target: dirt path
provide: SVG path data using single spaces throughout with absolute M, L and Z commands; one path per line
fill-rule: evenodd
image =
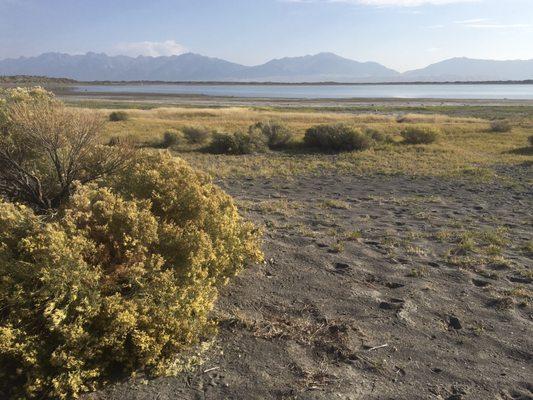
M 220 335 L 205 356 L 205 362 L 198 370 L 180 377 L 119 384 L 88 398 L 97 399 L 374 399 L 533 399 L 533 339 L 531 299 L 532 277 L 532 191 L 524 184 L 474 184 L 463 182 L 401 177 L 344 177 L 327 176 L 299 178 L 289 182 L 276 180 L 224 181 L 220 184 L 239 201 L 248 216 L 266 227 L 266 264 L 249 268 L 222 291 L 216 314 L 221 321 Z M 524 182 L 532 177 L 531 166 L 501 172 Z

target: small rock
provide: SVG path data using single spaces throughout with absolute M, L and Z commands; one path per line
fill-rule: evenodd
M 386 286 L 391 289 L 396 289 L 404 287 L 405 285 L 400 283 L 394 282 L 389 282 L 385 284 L 387 285 Z
M 335 272 L 342 274 L 344 274 L 348 272 L 351 268 L 349 264 L 343 263 L 336 263 L 335 266 Z
M 449 316 L 449 326 L 453 328 L 454 329 L 458 330 L 462 329 L 462 325 L 459 319 L 460 318 L 458 318 L 454 316 Z
M 384 301 L 379 304 L 380 309 L 393 310 L 400 310 L 403 308 L 404 304 L 404 300 L 398 299 L 392 299 L 388 302 Z
M 490 285 L 490 282 L 484 280 L 476 279 L 472 279 L 472 282 L 475 286 L 484 288 Z

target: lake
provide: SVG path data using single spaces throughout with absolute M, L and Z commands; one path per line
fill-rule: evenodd
M 74 87 L 74 91 L 119 94 L 154 94 L 177 95 L 196 95 L 255 98 L 320 99 L 377 98 L 418 99 L 496 99 L 533 100 L 533 84 L 421 84 L 343 85 L 271 85 L 237 84 L 126 84 L 124 85 L 83 85 Z

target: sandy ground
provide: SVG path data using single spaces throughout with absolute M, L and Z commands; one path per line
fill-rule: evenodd
M 227 180 L 219 183 L 240 202 L 248 217 L 265 227 L 266 264 L 250 267 L 223 290 L 215 314 L 221 321 L 220 332 L 211 349 L 203 355 L 204 363 L 193 371 L 176 378 L 123 382 L 87 397 L 95 400 L 244 399 L 533 399 L 533 325 L 531 304 L 524 299 L 523 292 L 531 289 L 532 258 L 523 248 L 532 238 L 532 191 L 523 182 L 532 178 L 531 166 L 501 170 L 502 176 L 512 176 L 515 183 L 476 184 L 442 179 L 374 176 L 364 177 L 321 176 L 296 178 L 292 181 L 272 180 Z M 484 262 L 480 251 L 457 250 L 457 241 L 443 232 L 486 232 L 497 227 L 502 228 L 493 240 L 506 239 L 501 255 L 506 262 Z M 474 262 L 462 267 L 452 262 L 449 256 L 465 257 L 470 254 Z

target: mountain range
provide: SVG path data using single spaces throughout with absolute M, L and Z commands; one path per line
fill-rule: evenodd
M 256 66 L 246 66 L 216 58 L 208 57 L 192 53 L 172 56 L 150 57 L 109 56 L 103 53 L 90 52 L 83 55 L 72 55 L 60 53 L 46 53 L 39 56 L 0 60 L 0 76 L 19 75 L 35 75 L 53 78 L 67 78 L 82 81 L 205 81 L 236 82 L 340 82 L 344 83 L 361 82 L 398 82 L 429 81 L 433 82 L 456 81 L 487 81 L 528 80 L 533 79 L 533 60 L 494 61 L 463 58 L 454 58 L 433 64 L 425 68 L 401 73 L 374 62 L 360 62 L 341 57 L 332 53 L 324 53 L 299 57 L 290 57 L 272 60 L 264 64 Z

